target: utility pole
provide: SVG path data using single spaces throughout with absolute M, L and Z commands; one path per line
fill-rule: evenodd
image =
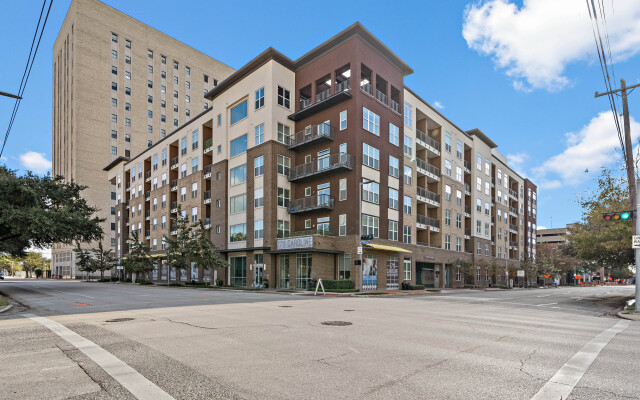
M 631 213 L 636 222 L 632 224 L 632 234 L 635 235 L 640 231 L 640 219 L 637 214 L 640 209 L 637 197 L 637 185 L 635 177 L 632 141 L 631 142 L 630 123 L 627 96 L 627 90 L 640 87 L 640 84 L 638 84 L 627 87 L 625 82 L 622 78 L 620 88 L 603 93 L 595 93 L 596 98 L 602 96 L 621 92 L 623 107 L 624 128 L 626 153 L 625 155 L 629 188 L 630 207 L 636 206 L 635 211 Z M 638 281 L 638 274 L 640 267 L 640 249 L 635 249 L 635 287 L 636 309 L 640 299 L 640 284 Z

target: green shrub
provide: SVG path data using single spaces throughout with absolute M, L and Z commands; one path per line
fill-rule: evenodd
M 323 285 L 326 291 L 327 290 L 340 289 L 340 290 L 347 289 L 354 289 L 355 285 L 353 281 L 349 280 L 322 280 Z M 313 290 L 315 290 L 316 284 L 313 285 Z
M 135 282 L 142 285 L 151 285 L 154 284 L 150 281 L 143 279 L 136 279 L 136 281 Z
M 113 280 L 110 278 L 102 278 L 104 279 L 99 279 L 98 282 L 110 282 Z
M 180 283 L 170 283 L 169 286 L 174 286 L 181 287 L 184 286 Z
M 410 285 L 410 290 L 424 290 L 425 288 L 425 286 L 423 285 Z
M 352 289 L 326 289 L 325 287 L 325 292 L 332 293 L 352 293 L 359 292 L 359 290 L 354 288 Z M 313 288 L 309 288 L 308 291 L 316 292 L 315 291 L 315 287 Z M 318 292 L 321 293 L 322 291 L 321 287 L 320 289 L 319 287 Z

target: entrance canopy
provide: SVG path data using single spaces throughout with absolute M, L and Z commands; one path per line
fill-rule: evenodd
M 398 247 L 384 245 L 378 244 L 368 244 L 363 246 L 367 248 L 372 248 L 378 250 L 390 251 L 395 252 L 411 253 L 411 251 Z

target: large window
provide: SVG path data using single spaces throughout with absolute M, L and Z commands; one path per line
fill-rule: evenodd
M 404 137 L 404 147 L 403 145 L 405 155 L 410 156 L 412 156 L 413 150 L 413 142 L 412 138 L 411 138 L 406 135 Z
M 366 108 L 363 107 L 363 128 L 366 130 L 379 136 L 380 134 L 380 117 L 376 114 Z
M 412 233 L 411 226 L 404 225 L 403 236 L 403 242 L 409 244 L 413 243 L 412 242 Z
M 399 176 L 399 160 L 393 156 L 389 156 L 389 175 L 398 178 Z
M 289 206 L 290 198 L 290 191 L 291 190 L 279 187 L 277 189 L 277 202 L 278 206 L 288 207 Z
M 277 104 L 284 107 L 288 109 L 290 109 L 290 91 L 279 86 L 278 87 L 277 100 Z
M 277 155 L 277 170 L 278 174 L 283 174 L 281 175 L 289 176 L 291 164 L 291 162 L 290 158 L 285 156 L 279 155 Z
M 230 125 L 233 125 L 239 121 L 247 117 L 247 100 L 243 101 L 237 105 L 231 108 L 230 115 Z
M 255 145 L 258 145 L 264 142 L 264 124 L 260 124 L 254 128 L 255 136 Z
M 375 182 L 370 182 L 363 185 L 363 201 L 370 202 L 375 204 L 379 204 L 379 184 Z
M 311 279 L 312 259 L 312 255 L 309 253 L 301 253 L 297 254 L 296 261 L 296 289 L 308 289 L 310 285 Z
M 338 280 L 350 280 L 351 264 L 351 254 L 347 253 L 345 254 L 338 255 Z
M 231 225 L 230 228 L 230 242 L 235 242 L 246 241 L 246 225 L 247 224 L 243 223 L 241 224 Z
M 397 241 L 398 239 L 398 222 L 396 221 L 389 220 L 388 237 L 389 240 Z
M 342 178 L 339 182 L 339 200 L 342 201 L 347 200 L 347 180 L 346 178 Z
M 403 268 L 404 276 L 404 280 L 411 280 L 411 259 L 404 259 L 403 262 Z
M 390 123 L 389 126 L 389 142 L 395 145 L 395 146 L 399 146 L 399 128 L 396 126 Z
M 254 159 L 254 176 L 259 176 L 263 175 L 264 171 L 264 156 L 259 156 Z
M 230 172 L 230 185 L 232 186 L 237 185 L 241 183 L 246 182 L 247 178 L 246 169 L 246 164 L 243 164 L 239 166 L 231 169 Z
M 247 151 L 247 134 L 245 134 L 231 141 L 230 146 L 230 157 L 233 157 Z
M 277 220 L 277 238 L 284 238 L 289 236 L 290 232 L 290 221 L 284 220 Z
M 231 257 L 229 262 L 230 266 L 230 277 L 231 279 L 230 284 L 233 286 L 246 286 L 246 257 Z
M 340 112 L 340 121 L 339 128 L 341 131 L 347 128 L 347 111 L 345 110 Z
M 234 214 L 238 213 L 243 212 L 246 210 L 246 194 L 242 194 L 230 197 L 229 203 L 230 207 L 230 214 Z
M 373 235 L 373 237 L 378 238 L 379 236 L 379 219 L 380 218 L 364 214 L 362 216 L 362 231 L 363 235 Z
M 263 207 L 264 203 L 264 188 L 260 187 L 261 188 L 256 188 L 254 191 L 254 207 L 257 208 Z
M 412 127 L 413 115 L 413 109 L 411 105 L 409 103 L 405 102 L 404 109 L 404 122 L 405 126 L 410 127 Z
M 399 204 L 399 191 L 393 188 L 389 188 L 389 208 L 398 210 Z
M 254 239 L 262 239 L 264 238 L 264 234 L 263 221 L 262 219 L 258 220 L 254 220 Z
M 255 109 L 258 109 L 264 106 L 264 87 L 255 92 Z
M 411 215 L 412 213 L 412 198 L 408 196 L 404 196 L 403 205 L 403 212 L 406 214 Z
M 288 145 L 290 142 L 290 137 L 291 133 L 290 131 L 290 127 L 279 122 L 277 124 L 277 141 L 284 144 Z
M 345 214 L 340 214 L 339 217 L 339 236 L 344 236 L 346 235 L 346 231 L 347 215 Z
M 379 169 L 379 150 L 374 147 L 367 144 L 363 142 L 363 164 L 375 169 Z
M 412 168 L 407 166 L 404 166 L 404 176 L 403 180 L 406 185 L 411 185 L 412 183 Z

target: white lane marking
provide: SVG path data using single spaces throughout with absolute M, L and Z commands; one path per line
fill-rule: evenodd
M 127 364 L 122 361 L 93 342 L 81 336 L 62 325 L 52 320 L 32 314 L 23 314 L 24 317 L 29 318 L 43 325 L 78 349 L 92 360 L 126 389 L 136 398 L 142 400 L 176 400 Z
M 617 322 L 614 326 L 602 332 L 590 341 L 558 370 L 556 374 L 543 386 L 537 394 L 532 397 L 532 400 L 561 399 L 566 399 L 589 367 L 597 357 L 603 348 L 619 333 L 625 330 L 631 322 L 626 320 Z
M 540 296 L 536 296 L 539 298 L 549 297 L 551 295 L 542 295 Z
M 545 306 L 549 306 L 559 304 L 556 302 L 553 303 L 541 304 L 536 305 L 539 307 Z
M 79 293 L 67 292 L 53 289 L 51 290 L 57 292 L 61 293 L 68 294 L 72 295 L 85 297 L 90 298 L 94 298 L 94 297 L 86 295 L 78 294 Z

